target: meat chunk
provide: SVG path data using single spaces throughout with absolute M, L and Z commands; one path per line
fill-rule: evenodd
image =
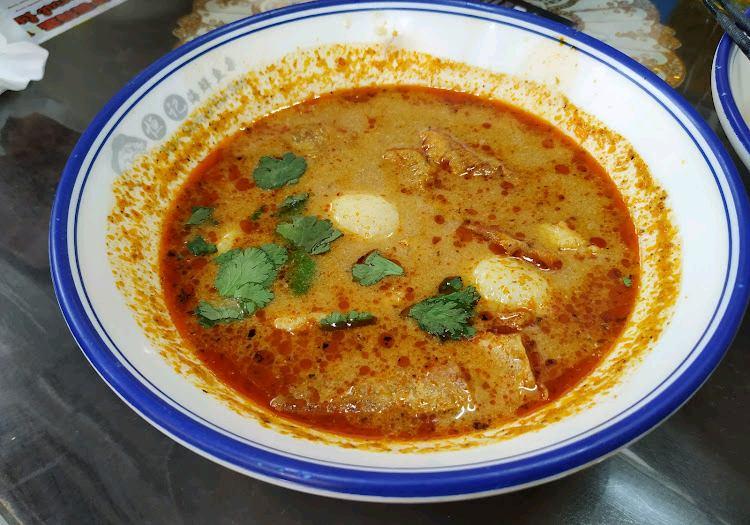
M 485 333 L 478 336 L 476 348 L 478 352 L 477 359 L 478 363 L 485 362 L 484 370 L 490 375 L 489 382 L 498 392 L 503 394 L 503 398 L 508 405 L 507 409 L 513 411 L 525 403 L 543 398 L 546 394 L 544 387 L 538 386 L 520 334 L 504 335 L 498 335 L 490 333 Z
M 430 166 L 420 150 L 411 148 L 394 148 L 388 150 L 383 154 L 381 167 L 382 165 L 383 170 L 394 175 L 399 181 L 402 187 L 412 190 L 423 189 L 430 176 Z
M 526 260 L 529 262 L 542 269 L 558 269 L 562 262 L 551 252 L 545 248 L 534 245 L 528 241 L 519 239 L 509 234 L 499 227 L 493 225 L 471 224 L 465 224 L 460 226 L 458 232 L 459 236 L 467 232 L 480 237 L 500 247 L 508 255 Z
M 323 414 L 328 413 L 344 413 L 380 415 L 405 410 L 414 415 L 442 415 L 459 413 L 461 409 L 473 404 L 473 398 L 457 364 L 450 363 L 433 367 L 415 378 L 405 372 L 395 372 L 388 376 L 359 378 L 342 394 L 337 394 L 333 385 L 316 385 L 316 401 L 312 400 L 305 387 L 294 389 L 287 395 L 280 395 L 272 400 L 271 404 L 275 409 L 293 413 Z
M 481 323 L 481 329 L 497 334 L 510 334 L 521 331 L 524 328 L 534 323 L 537 319 L 536 314 L 529 310 L 522 309 L 514 311 L 494 312 L 480 312 L 478 322 Z
M 291 141 L 296 151 L 308 155 L 313 155 L 323 147 L 328 140 L 328 132 L 322 125 L 309 125 L 299 127 L 292 130 L 291 135 Z
M 503 169 L 501 163 L 493 157 L 478 152 L 463 144 L 444 131 L 429 129 L 421 133 L 422 148 L 428 160 L 432 163 L 446 168 L 451 174 L 459 176 L 488 176 L 503 175 Z

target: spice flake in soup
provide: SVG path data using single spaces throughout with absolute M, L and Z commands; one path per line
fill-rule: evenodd
M 387 439 L 429 439 L 477 431 L 506 422 L 559 397 L 593 369 L 618 338 L 634 304 L 639 268 L 637 237 L 625 205 L 607 174 L 588 154 L 552 126 L 510 106 L 464 94 L 418 87 L 384 87 L 337 92 L 273 113 L 234 135 L 196 169 L 180 192 L 165 222 L 161 254 L 162 282 L 170 312 L 182 336 L 210 370 L 239 393 L 280 416 L 335 433 Z

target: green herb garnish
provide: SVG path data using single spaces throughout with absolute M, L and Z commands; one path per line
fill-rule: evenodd
M 256 209 L 253 213 L 249 218 L 252 221 L 258 221 L 262 215 L 266 212 L 267 208 L 267 206 L 263 205 Z
M 632 276 L 626 276 L 622 278 L 622 280 L 623 284 L 627 287 L 631 287 L 633 283 Z
M 269 243 L 261 246 L 260 248 L 270 259 L 277 270 L 286 263 L 288 257 L 287 250 L 283 247 L 279 245 L 273 243 Z
M 287 184 L 296 184 L 307 169 L 307 163 L 303 157 L 299 157 L 290 152 L 286 152 L 281 158 L 266 156 L 261 157 L 258 164 L 253 173 L 254 180 L 257 186 L 263 189 L 274 189 L 279 188 Z
M 276 213 L 277 216 L 289 216 L 303 211 L 309 198 L 309 193 L 292 194 L 285 198 L 280 205 Z
M 297 216 L 292 218 L 292 222 L 280 224 L 276 229 L 276 232 L 297 248 L 303 249 L 310 254 L 315 255 L 324 253 L 330 250 L 330 244 L 343 235 L 339 230 L 335 229 L 330 221 L 326 219 L 319 219 L 313 216 Z
M 287 250 L 283 247 L 272 243 L 261 246 L 260 248 L 268 257 L 274 265 L 274 271 L 263 284 L 266 286 L 270 286 L 276 278 L 280 269 L 286 262 L 288 258 Z
M 213 217 L 214 207 L 209 207 L 200 206 L 192 208 L 192 212 L 190 216 L 186 222 L 186 225 L 195 226 L 203 224 L 209 221 L 215 223 Z
M 197 235 L 186 244 L 188 250 L 191 254 L 195 256 L 199 256 L 211 254 L 216 253 L 217 249 L 216 245 L 208 242 L 201 236 Z
M 219 323 L 227 323 L 242 319 L 246 315 L 244 310 L 240 305 L 214 306 L 205 301 L 201 301 L 195 311 L 199 323 L 205 327 L 211 327 Z
M 268 305 L 273 299 L 275 294 L 261 284 L 255 283 L 246 283 L 238 288 L 234 293 L 234 297 L 244 308 L 246 315 L 250 315 L 256 311 Z
M 448 293 L 458 291 L 463 288 L 463 282 L 461 276 L 455 276 L 453 277 L 449 277 L 443 280 L 439 286 L 438 291 L 441 293 Z
M 320 320 L 320 324 L 323 329 L 330 330 L 334 330 L 350 328 L 372 324 L 376 321 L 375 316 L 370 313 L 353 310 L 346 313 L 334 312 Z
M 355 281 L 364 286 L 370 286 L 375 284 L 387 276 L 400 276 L 404 274 L 403 268 L 394 262 L 384 257 L 377 251 L 372 251 L 361 264 L 355 264 L 352 268 L 352 276 Z
M 286 278 L 293 293 L 297 295 L 302 295 L 308 292 L 311 287 L 316 271 L 316 263 L 304 250 L 295 250 L 290 256 L 288 269 L 286 271 Z
M 450 339 L 454 340 L 467 339 L 473 337 L 477 331 L 469 324 L 474 314 L 474 309 L 480 297 L 473 286 L 469 286 L 458 291 L 428 298 L 416 304 L 409 309 L 408 316 L 416 320 L 421 329 L 444 340 Z
M 232 297 L 239 288 L 248 283 L 264 284 L 275 275 L 275 266 L 268 255 L 261 248 L 234 249 L 214 259 L 220 266 L 215 281 L 215 286 L 221 296 Z
M 202 300 L 196 311 L 199 323 L 208 328 L 219 322 L 230 322 L 243 319 L 269 304 L 275 297 L 270 288 L 276 278 L 281 266 L 287 261 L 287 250 L 277 244 L 267 244 L 258 248 L 232 249 L 218 256 L 213 260 L 219 267 L 214 284 L 219 294 L 223 297 L 236 301 L 236 305 L 231 305 L 216 307 Z

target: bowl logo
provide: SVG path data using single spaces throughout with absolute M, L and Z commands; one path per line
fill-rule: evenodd
M 202 98 L 196 91 L 206 94 L 214 87 L 209 79 L 204 76 L 191 88 L 186 93 L 187 99 L 179 94 L 170 94 L 163 101 L 163 114 L 172 121 L 179 122 L 185 119 L 189 115 L 190 104 L 197 104 Z M 121 134 L 117 134 L 112 141 L 112 167 L 116 174 L 120 175 L 133 164 L 135 158 L 147 151 L 147 141 L 142 138 Z M 148 113 L 141 121 L 141 130 L 144 136 L 153 141 L 157 142 L 163 139 L 167 133 L 167 121 L 161 116 L 155 113 Z M 236 69 L 236 64 L 229 56 L 223 59 L 224 71 L 214 67 L 211 72 L 217 86 L 230 73 Z
M 137 137 L 127 136 L 129 135 L 120 134 L 114 137 L 112 144 L 112 168 L 118 175 L 124 172 L 127 168 L 131 166 L 136 157 L 145 152 L 147 144 L 145 140 Z

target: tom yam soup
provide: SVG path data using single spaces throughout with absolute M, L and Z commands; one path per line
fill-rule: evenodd
M 401 440 L 430 439 L 474 432 L 505 423 L 560 397 L 592 370 L 617 340 L 634 305 L 639 272 L 638 243 L 633 223 L 614 183 L 590 155 L 549 124 L 512 107 L 466 94 L 418 87 L 381 87 L 334 92 L 271 114 L 234 134 L 200 164 L 179 192 L 164 225 L 160 259 L 162 285 L 172 319 L 189 347 L 216 376 L 238 393 L 279 416 L 332 433 Z

